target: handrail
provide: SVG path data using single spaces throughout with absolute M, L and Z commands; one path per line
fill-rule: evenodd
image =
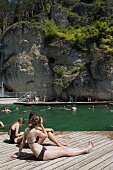
M 17 99 L 19 100 L 17 101 L 22 102 L 27 102 L 25 101 L 30 102 L 31 101 L 33 97 L 36 92 L 28 92 Z
M 0 87 L 4 88 L 3 87 L 3 82 L 0 82 Z

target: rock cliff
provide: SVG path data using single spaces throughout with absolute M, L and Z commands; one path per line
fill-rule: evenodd
M 96 49 L 92 54 L 75 48 L 69 44 L 66 40 L 56 37 L 47 43 L 43 29 L 39 26 L 34 26 L 29 22 L 21 22 L 13 25 L 5 31 L 1 39 L 1 47 L 3 54 L 1 58 L 2 66 L 1 76 L 4 83 L 6 89 L 19 92 L 26 92 L 31 91 L 36 92 L 42 99 L 42 96 L 47 95 L 49 100 L 53 96 L 58 97 L 62 97 L 65 101 L 68 95 L 74 96 L 75 98 L 79 98 L 91 96 L 98 100 L 113 100 L 113 62 L 111 58 L 101 57 L 104 55 L 102 50 Z M 51 12 L 50 14 L 51 20 L 54 20 L 57 26 L 61 28 L 69 26 L 69 21 L 66 12 L 63 8 L 59 9 L 54 4 L 51 8 Z M 79 19 L 80 21 L 80 16 L 85 15 L 90 11 L 98 10 L 90 6 L 90 9 L 87 7 L 85 11 L 83 9 L 84 5 L 87 6 L 87 4 L 80 4 L 74 8 L 74 12 L 78 13 L 78 17 L 77 15 L 70 19 L 72 25 L 78 24 Z M 92 21 L 87 19 L 86 21 L 82 20 L 80 25 L 85 25 Z M 45 18 L 43 23 L 50 19 L 45 14 Z M 44 14 L 44 13 L 40 13 L 40 17 L 37 17 L 39 21 Z M 72 5 L 70 0 L 70 4 L 66 1 L 65 5 Z M 102 14 L 104 16 L 104 10 Z M 108 11 L 106 15 L 109 15 Z M 91 45 L 91 43 L 88 44 Z

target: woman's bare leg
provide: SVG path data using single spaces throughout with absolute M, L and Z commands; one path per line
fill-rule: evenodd
M 48 133 L 48 138 L 54 143 L 58 146 L 63 147 L 61 146 L 66 146 L 66 144 L 62 143 L 59 141 L 58 140 L 54 134 L 55 133 L 49 132 Z M 38 142 L 38 144 L 42 144 L 44 142 L 45 138 L 40 138 Z
M 54 134 L 55 133 L 49 132 L 48 133 L 48 138 L 54 143 L 58 146 L 65 146 L 67 145 L 63 143 L 58 140 Z
M 23 138 L 23 136 L 19 136 L 21 137 L 15 138 L 15 140 L 14 140 L 16 144 L 22 143 L 21 142 Z
M 90 153 L 90 151 L 91 151 L 93 147 L 93 143 L 91 142 L 89 142 L 88 146 L 86 148 L 82 149 L 78 149 L 78 150 L 73 148 L 73 151 L 71 147 L 71 149 L 62 147 L 55 147 L 55 148 L 51 150 L 51 149 L 48 148 L 50 147 L 46 147 L 47 149 L 44 154 L 44 158 L 42 159 L 47 160 L 49 160 L 57 158 L 64 156 L 78 156 L 78 155 Z

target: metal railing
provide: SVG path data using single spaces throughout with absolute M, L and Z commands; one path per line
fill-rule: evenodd
M 32 96 L 35 94 L 32 92 L 27 92 L 27 93 L 18 98 L 18 102 L 30 102 L 32 98 Z
M 30 101 L 34 100 L 33 99 L 33 97 L 36 92 L 4 92 L 4 96 L 3 97 L 9 98 L 7 97 L 14 98 L 18 98 L 19 103 L 20 102 L 24 102 L 25 100 L 25 102 L 29 100 Z
M 0 82 L 0 87 L 3 88 L 3 82 Z

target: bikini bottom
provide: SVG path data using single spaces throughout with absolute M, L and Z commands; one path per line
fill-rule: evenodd
M 39 155 L 36 159 L 36 160 L 41 161 L 43 161 L 44 154 L 47 149 L 43 146 L 41 151 Z

